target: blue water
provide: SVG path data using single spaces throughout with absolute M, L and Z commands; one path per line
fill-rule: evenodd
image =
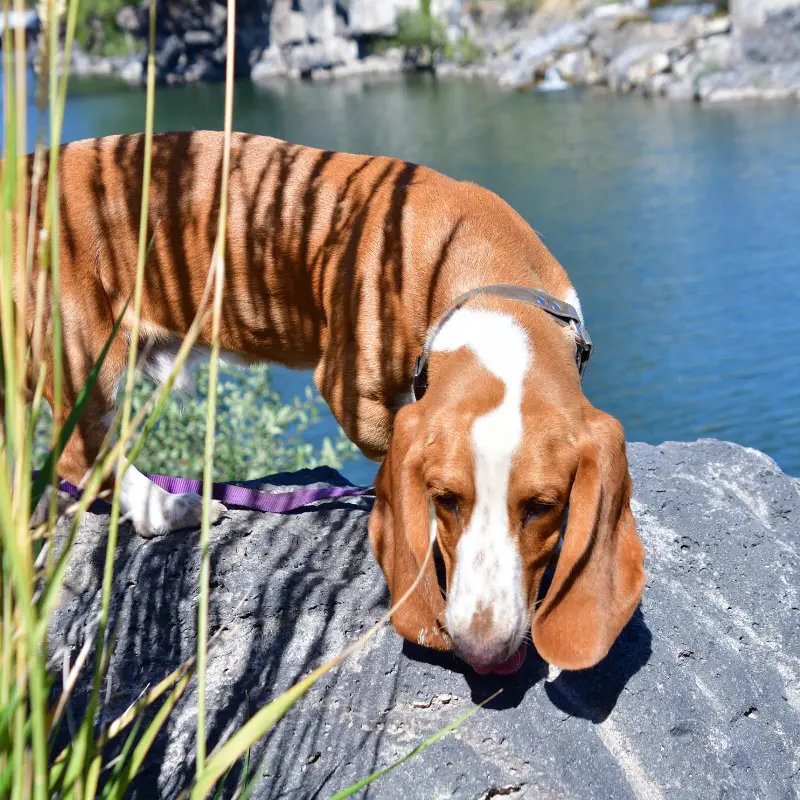
M 376 83 L 292 84 L 269 90 L 243 83 L 237 90 L 235 127 L 321 147 L 396 156 L 430 165 L 454 177 L 473 180 L 498 192 L 530 222 L 568 271 L 580 295 L 596 351 L 585 377 L 585 391 L 592 402 L 622 420 L 629 439 L 651 442 L 717 437 L 766 451 L 790 474 L 800 475 L 800 108 L 787 104 L 738 105 L 716 108 L 568 91 L 543 95 L 505 93 L 491 86 L 417 79 Z M 64 140 L 142 130 L 144 123 L 143 93 L 109 84 L 80 84 L 67 105 Z M 221 128 L 223 91 L 220 85 L 159 89 L 155 122 L 158 129 Z M 280 391 L 289 395 L 311 382 L 309 374 L 276 371 Z M 353 481 L 369 482 L 375 465 L 356 461 L 343 470 Z M 320 426 L 319 436 L 336 430 L 329 415 Z

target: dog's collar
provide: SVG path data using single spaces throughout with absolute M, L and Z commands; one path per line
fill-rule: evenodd
M 453 314 L 475 296 L 482 295 L 490 295 L 515 300 L 538 307 L 554 318 L 560 325 L 571 328 L 576 340 L 576 364 L 581 380 L 593 348 L 591 339 L 583 324 L 580 316 L 572 305 L 552 296 L 545 292 L 515 285 L 497 284 L 475 288 L 459 296 L 450 304 L 437 322 L 428 332 L 422 354 L 416 359 L 412 386 L 415 399 L 420 400 L 427 389 L 427 372 L 428 362 L 435 337 Z

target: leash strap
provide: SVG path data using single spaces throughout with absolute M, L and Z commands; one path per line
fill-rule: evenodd
M 318 501 L 347 497 L 369 496 L 374 495 L 374 487 L 327 487 L 316 489 L 298 490 L 287 492 L 268 493 L 228 483 L 213 483 L 212 488 L 212 498 L 225 504 L 267 513 L 287 513 Z M 152 482 L 171 494 L 195 493 L 202 494 L 203 481 L 153 474 L 145 474 Z M 58 488 L 77 500 L 82 496 L 82 489 L 62 479 Z M 34 479 L 38 471 L 34 471 Z
M 442 328 L 453 315 L 458 310 L 474 297 L 481 295 L 489 295 L 519 301 L 539 308 L 550 315 L 561 325 L 572 329 L 576 340 L 576 365 L 581 381 L 593 349 L 592 341 L 579 315 L 573 306 L 543 291 L 516 285 L 496 284 L 475 288 L 461 295 L 453 301 L 427 335 L 423 351 L 416 361 L 413 379 L 413 390 L 416 401 L 422 398 L 427 388 L 427 367 L 434 340 Z

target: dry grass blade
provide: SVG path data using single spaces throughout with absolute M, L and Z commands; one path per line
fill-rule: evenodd
M 56 729 L 66 708 L 70 697 L 82 669 L 86 662 L 91 651 L 92 639 L 87 639 L 80 651 L 75 663 L 69 670 L 63 682 L 62 690 L 55 708 L 51 716 L 49 731 L 51 736 Z

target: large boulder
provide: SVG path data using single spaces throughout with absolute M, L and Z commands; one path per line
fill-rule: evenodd
M 581 47 L 587 42 L 587 35 L 584 29 L 576 23 L 567 22 L 529 41 L 523 41 L 513 51 L 510 65 L 500 75 L 499 82 L 501 86 L 514 89 L 521 89 L 529 86 L 542 76 L 558 55 Z
M 555 674 L 531 651 L 522 670 L 509 679 L 481 678 L 455 659 L 404 643 L 389 626 L 316 686 L 253 751 L 251 765 L 258 798 L 324 798 L 398 757 L 500 687 L 504 692 L 453 734 L 381 779 L 369 796 L 393 798 L 668 798 L 792 798 L 800 791 L 800 481 L 784 475 L 767 455 L 731 444 L 707 440 L 690 444 L 630 445 L 628 450 L 635 490 L 633 507 L 647 552 L 647 585 L 642 604 L 604 661 L 590 671 Z M 209 749 L 259 708 L 362 634 L 385 611 L 388 593 L 367 541 L 368 499 L 349 499 L 282 516 L 235 510 L 211 532 L 211 632 L 215 637 L 207 666 Z M 111 615 L 118 642 L 111 661 L 106 720 L 123 712 L 147 685 L 152 685 L 194 653 L 199 556 L 196 532 L 147 541 L 138 538 L 126 524 L 120 532 Z M 59 667 L 67 650 L 73 657 L 96 618 L 108 519 L 100 513 L 88 515 L 80 531 L 50 635 L 51 661 Z M 194 776 L 195 693 L 193 683 L 157 742 L 131 796 L 175 796 Z M 297 484 L 342 483 L 336 472 L 322 469 L 250 484 L 271 490 Z M 86 697 L 86 683 L 78 687 L 75 707 Z
M 800 99 L 800 62 L 781 64 L 756 64 L 746 62 L 735 65 L 731 68 L 700 77 L 697 83 L 699 99 L 704 102 L 715 103 L 750 100 Z
M 755 30 L 743 30 L 740 35 L 744 54 L 749 60 L 762 63 L 781 63 L 800 61 L 800 4 L 779 11 L 767 14 L 764 24 Z
M 348 30 L 351 35 L 357 37 L 392 36 L 397 32 L 397 17 L 399 12 L 405 10 L 415 10 L 419 8 L 419 0 L 340 0 L 338 4 L 345 11 L 348 21 Z
M 163 0 L 157 4 L 156 37 L 157 57 L 157 79 L 163 83 L 223 80 L 225 75 L 227 10 L 224 0 L 192 0 L 185 2 Z M 238 0 L 237 10 L 235 73 L 237 77 L 248 77 L 252 63 L 268 43 L 271 5 L 259 0 Z M 144 0 L 135 12 L 129 7 L 121 9 L 117 22 L 131 33 L 138 29 L 138 35 L 145 40 L 148 35 L 149 0 Z
M 323 42 L 313 43 L 294 47 L 287 51 L 286 57 L 289 67 L 298 70 L 301 75 L 305 75 L 319 69 L 329 70 L 333 67 L 346 64 L 358 58 L 358 48 L 355 41 L 334 37 Z
M 272 46 L 282 47 L 306 42 L 308 35 L 308 29 L 305 14 L 295 10 L 294 0 L 275 0 L 270 18 L 270 42 Z
M 730 8 L 735 28 L 742 30 L 756 30 L 762 27 L 771 15 L 779 14 L 784 10 L 798 5 L 797 0 L 730 0 Z
M 603 64 L 587 47 L 575 50 L 566 53 L 557 60 L 554 65 L 563 79 L 569 83 L 588 85 L 598 84 L 603 76 Z

